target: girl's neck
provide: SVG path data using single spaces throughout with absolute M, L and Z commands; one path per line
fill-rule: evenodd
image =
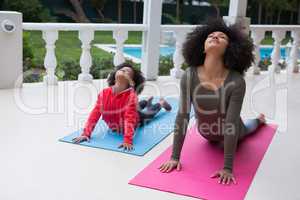
M 113 92 L 116 94 L 121 92 L 127 89 L 128 89 L 128 84 L 123 83 L 116 80 L 115 84 L 112 86 Z
M 203 71 L 205 75 L 209 78 L 222 77 L 227 70 L 226 69 L 223 62 L 223 58 L 217 55 L 211 54 L 207 54 L 205 58 L 205 60 L 203 66 Z

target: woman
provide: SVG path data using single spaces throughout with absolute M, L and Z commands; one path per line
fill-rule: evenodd
M 236 25 L 228 26 L 222 20 L 216 20 L 196 28 L 193 32 L 189 33 L 183 47 L 183 53 L 186 63 L 190 66 L 184 74 L 181 80 L 180 108 L 177 115 L 174 133 L 174 138 L 173 149 L 171 159 L 160 166 L 161 172 L 169 172 L 176 168 L 177 170 L 181 170 L 180 155 L 187 129 L 191 104 L 192 103 L 195 110 L 198 130 L 201 135 L 213 143 L 219 143 L 224 149 L 224 166 L 210 177 L 215 178 L 219 177 L 219 183 L 225 184 L 236 183 L 233 173 L 233 167 L 234 155 L 238 141 L 256 130 L 258 126 L 265 123 L 265 118 L 262 113 L 256 118 L 243 122 L 240 115 L 246 88 L 245 81 L 243 77 L 244 73 L 250 66 L 253 61 L 253 45 L 246 35 L 241 32 Z

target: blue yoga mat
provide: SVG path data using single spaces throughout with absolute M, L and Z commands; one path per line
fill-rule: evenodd
M 104 149 L 121 152 L 134 155 L 141 156 L 145 155 L 149 151 L 156 145 L 169 135 L 174 129 L 175 120 L 178 109 L 178 98 L 167 98 L 166 100 L 171 104 L 172 108 L 171 112 L 167 112 L 163 109 L 157 114 L 153 120 L 145 125 L 136 129 L 135 134 L 133 140 L 134 150 L 130 151 L 125 151 L 117 147 L 123 142 L 123 135 L 120 135 L 115 132 L 111 131 L 107 126 L 103 120 L 99 120 L 92 134 L 89 142 L 83 142 L 79 144 L 85 146 Z M 59 140 L 63 142 L 72 143 L 72 139 L 81 134 L 82 130 L 73 133 Z M 157 102 L 159 98 L 155 97 L 153 103 Z

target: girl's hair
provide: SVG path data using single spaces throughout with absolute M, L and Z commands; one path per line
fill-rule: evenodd
M 237 24 L 233 25 L 227 26 L 223 20 L 224 19 L 214 19 L 208 21 L 202 26 L 196 27 L 193 31 L 188 34 L 185 42 L 183 45 L 183 54 L 185 61 L 188 65 L 192 67 L 196 67 L 203 64 L 205 59 L 204 47 L 205 41 L 210 33 L 218 31 L 225 33 L 229 37 L 229 42 L 224 54 L 224 64 L 226 68 L 234 70 L 238 72 L 243 75 L 245 71 L 249 68 L 254 60 L 253 50 L 254 46 L 252 42 L 248 36 L 243 32 L 241 30 Z
M 117 71 L 125 67 L 131 68 L 133 72 L 133 80 L 135 85 L 134 86 L 134 90 L 135 90 L 137 94 L 139 94 L 143 91 L 144 87 L 144 85 L 145 79 L 140 70 L 134 68 L 131 64 L 127 63 L 123 63 L 115 67 L 115 70 L 109 74 L 107 81 L 108 85 L 111 86 L 115 84 L 115 75 Z

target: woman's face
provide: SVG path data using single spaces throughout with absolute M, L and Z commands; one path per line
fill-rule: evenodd
M 229 39 L 227 35 L 222 32 L 217 31 L 215 32 L 210 33 L 205 41 L 205 45 L 204 49 L 206 54 L 212 52 L 217 53 L 221 55 L 223 55 L 224 54 L 229 42 Z
M 120 69 L 116 72 L 115 77 L 116 81 L 118 79 L 123 81 L 127 81 L 128 84 L 131 85 L 133 81 L 134 71 L 129 67 L 124 67 Z

